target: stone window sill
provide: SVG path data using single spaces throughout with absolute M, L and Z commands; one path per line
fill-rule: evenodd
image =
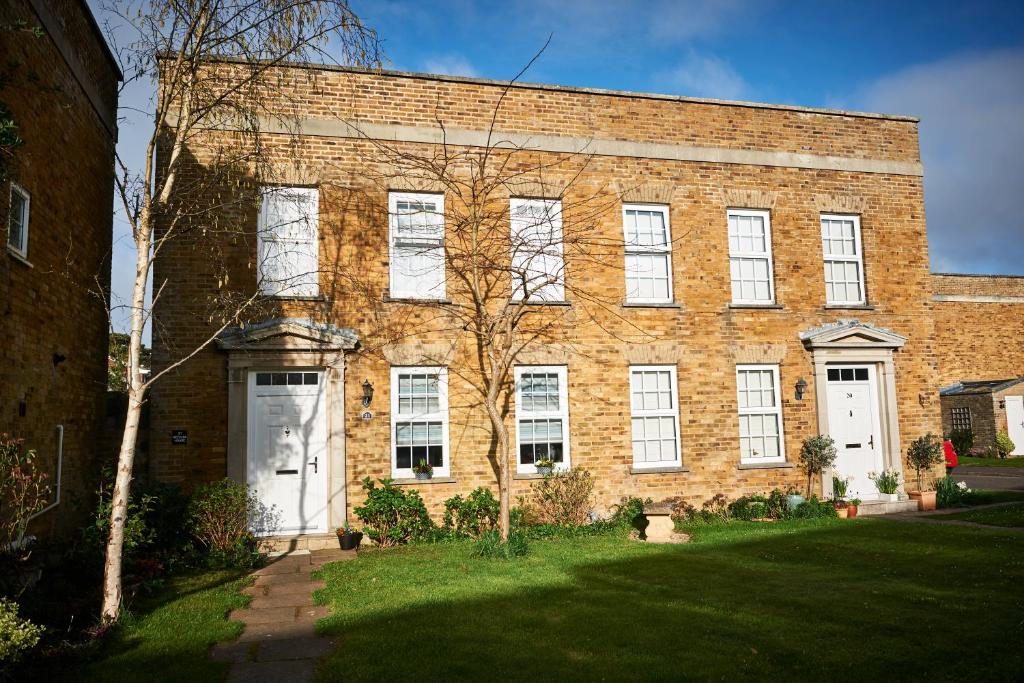
M 33 264 L 24 256 L 19 253 L 12 248 L 8 245 L 6 249 L 7 252 L 10 256 L 23 265 L 29 268 L 34 268 Z
M 456 479 L 449 477 L 433 477 L 429 479 L 406 478 L 392 479 L 392 484 L 400 486 L 411 485 L 424 485 L 457 483 Z
M 532 306 L 544 306 L 567 307 L 572 307 L 572 302 L 563 300 L 559 301 L 546 301 L 538 300 L 536 301 L 514 301 L 511 303 Z
M 544 478 L 544 475 L 536 473 L 517 473 L 512 476 L 512 480 L 539 480 Z
M 823 310 L 854 310 L 871 311 L 876 310 L 874 305 L 866 304 L 826 304 Z
M 631 475 L 655 474 L 674 473 L 689 473 L 689 468 L 678 466 L 670 466 L 668 467 L 663 467 L 641 468 L 632 467 L 630 471 Z
M 682 304 L 675 302 L 651 302 L 647 303 L 639 302 L 624 302 L 620 305 L 625 308 L 655 308 L 682 309 Z
M 453 303 L 451 299 L 443 298 L 434 299 L 428 298 L 394 297 L 386 295 L 382 299 L 384 303 L 431 305 L 449 305 Z
M 776 310 L 784 310 L 784 305 L 776 303 L 767 304 L 745 303 L 730 303 L 728 307 L 730 309 L 753 309 Z
M 787 462 L 777 462 L 773 463 L 754 463 L 740 464 L 736 469 L 743 470 L 772 469 L 789 469 L 797 467 L 795 463 Z
M 265 299 L 276 301 L 300 301 L 317 302 L 329 302 L 331 299 L 321 294 L 319 295 L 267 295 Z

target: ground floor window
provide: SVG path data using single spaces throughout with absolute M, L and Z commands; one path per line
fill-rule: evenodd
M 536 461 L 550 460 L 559 468 L 569 468 L 569 446 L 567 384 L 567 368 L 563 366 L 524 366 L 515 368 L 516 408 L 517 420 L 516 424 L 518 472 L 534 473 Z
M 952 427 L 954 431 L 967 430 L 972 430 L 971 412 L 969 407 L 954 407 L 952 410 Z
M 777 365 L 739 365 L 736 369 L 739 421 L 741 464 L 752 464 L 785 461 L 779 381 L 779 370 Z
M 447 369 L 439 367 L 392 367 L 391 383 L 392 449 L 392 473 L 395 478 L 408 478 L 413 476 L 413 466 L 425 461 L 434 467 L 434 476 L 449 476 L 448 437 Z
M 672 366 L 630 366 L 630 379 L 633 466 L 638 468 L 681 466 L 681 452 L 679 434 L 678 396 L 676 368 Z

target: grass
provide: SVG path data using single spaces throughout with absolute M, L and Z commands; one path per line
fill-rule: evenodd
M 1013 468 L 1020 468 L 1024 467 L 1024 457 L 994 458 L 986 458 L 966 456 L 958 457 L 958 466 L 971 465 L 969 466 L 985 467 L 1002 468 L 1006 467 Z
M 959 520 L 994 526 L 1024 528 L 1024 503 L 1014 503 L 998 507 L 969 510 L 955 513 L 936 515 L 929 515 L 930 518 L 945 520 Z
M 774 677 L 805 679 L 935 678 L 1011 679 L 1024 667 L 1020 614 L 1024 611 L 1024 535 L 994 530 L 864 519 L 796 521 L 772 524 L 745 523 L 694 529 L 694 543 L 678 546 L 648 545 L 610 536 L 532 542 L 530 556 L 510 561 L 473 558 L 469 542 L 363 553 L 357 561 L 329 565 L 321 571 L 328 585 L 317 594 L 334 610 L 319 626 L 339 639 L 339 647 L 320 663 L 320 680 L 429 679 L 766 679 Z M 961 647 L 938 633 L 965 633 L 985 648 Z
M 1024 501 L 1024 491 L 1014 490 L 1001 490 L 975 489 L 971 493 L 967 502 L 968 505 L 982 505 L 994 503 Z
M 213 643 L 238 637 L 242 630 L 242 625 L 224 619 L 228 611 L 246 605 L 249 599 L 238 592 L 248 581 L 234 572 L 211 571 L 174 577 L 160 591 L 136 604 L 104 645 L 98 657 L 79 670 L 67 672 L 67 679 L 78 682 L 139 681 L 150 683 L 185 681 L 192 683 L 223 681 L 227 674 L 228 664 L 209 661 L 208 650 Z

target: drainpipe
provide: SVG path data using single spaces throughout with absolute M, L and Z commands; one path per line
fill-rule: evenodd
M 54 502 L 26 518 L 26 524 L 32 520 L 60 505 L 62 470 L 64 426 L 58 424 L 56 428 L 57 434 L 57 466 L 55 482 L 56 490 Z

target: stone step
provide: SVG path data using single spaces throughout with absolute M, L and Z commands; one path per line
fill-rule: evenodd
M 308 585 L 312 583 L 309 572 L 291 572 L 291 573 L 259 575 L 255 577 L 254 586 L 276 586 L 288 584 L 293 584 Z
M 861 502 L 858 506 L 858 517 L 863 516 L 873 516 L 895 514 L 917 511 L 918 507 L 917 500 L 901 500 L 894 502 L 871 501 Z
M 312 659 L 297 660 L 262 662 L 242 662 L 232 666 L 227 679 L 228 683 L 294 683 L 298 681 L 313 681 L 316 665 L 316 660 Z
M 254 624 L 246 625 L 245 631 L 239 636 L 238 642 L 243 643 L 277 641 L 305 637 L 315 633 L 315 625 L 319 618 L 304 617 L 291 621 L 272 624 Z
M 325 534 L 309 534 L 286 536 L 273 536 L 262 539 L 263 546 L 270 552 L 289 552 L 306 550 L 311 551 L 330 549 L 340 549 L 337 535 L 333 533 Z
M 254 597 L 248 606 L 249 609 L 259 610 L 286 607 L 305 607 L 314 605 L 311 593 L 292 593 L 288 594 L 276 594 Z

